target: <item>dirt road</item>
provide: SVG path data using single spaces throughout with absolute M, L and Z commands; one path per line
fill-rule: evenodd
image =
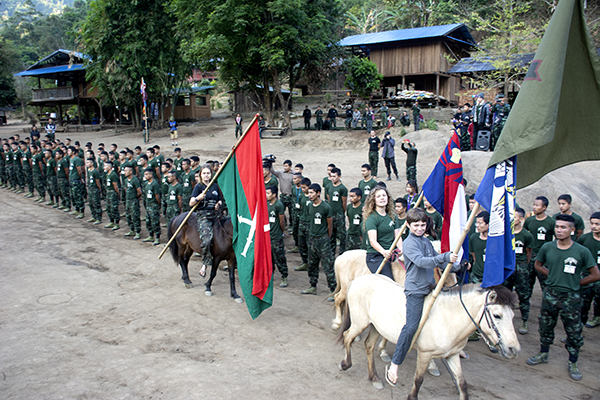
M 190 264 L 194 288 L 186 289 L 180 279 L 180 272 L 168 255 L 157 261 L 160 248 L 123 238 L 124 229 L 114 232 L 86 223 L 2 189 L 0 194 L 0 397 L 6 399 L 324 399 L 405 398 L 411 388 L 416 356 L 412 352 L 400 370 L 400 386 L 377 391 L 368 381 L 363 343 L 354 344 L 354 367 L 343 373 L 337 369 L 343 354 L 330 327 L 333 314 L 332 304 L 326 302 L 325 277 L 321 275 L 318 296 L 303 296 L 298 293 L 309 284 L 305 273 L 291 271 L 288 288 L 274 287 L 274 305 L 253 322 L 244 306 L 229 299 L 227 275 L 220 271 L 213 286 L 214 297 L 205 297 L 203 279 L 197 276 L 198 258 Z M 489 352 L 482 341 L 466 345 L 471 358 L 462 363 L 472 399 L 600 399 L 600 328 L 584 329 L 585 341 L 579 364 L 585 378 L 580 382 L 570 380 L 566 371 L 567 351 L 560 345 L 552 346 L 550 364 L 529 368 L 524 360 L 538 351 L 537 317 L 530 320 L 530 335 L 520 336 L 522 355 L 511 361 Z M 313 133 L 296 139 L 264 140 L 264 153 L 276 153 L 280 162 L 287 158 L 305 163 L 309 175 L 320 180 L 332 154 L 346 173 L 343 179 L 358 182 L 357 164 L 366 158 L 366 146 L 343 139 L 342 133 Z M 183 129 L 179 143 L 187 153 L 199 154 L 203 160 L 224 157 L 234 140 L 231 120 L 219 120 Z M 444 368 L 439 379 L 427 375 L 420 394 L 423 399 L 458 398 L 448 372 Z M 139 135 L 116 136 L 103 132 L 71 135 L 73 140 L 118 143 L 120 147 L 138 145 Z M 537 286 L 533 301 L 532 317 L 539 312 L 540 294 Z M 171 154 L 166 132 L 156 141 Z M 287 258 L 291 270 L 301 262 L 294 253 Z M 391 189 L 399 195 L 405 181 L 391 184 Z M 383 378 L 384 362 L 376 360 L 379 375 Z M 429 171 L 418 171 L 422 182 Z M 559 323 L 557 338 L 565 336 Z

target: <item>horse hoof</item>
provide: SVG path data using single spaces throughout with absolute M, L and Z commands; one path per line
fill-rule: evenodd
M 189 283 L 184 283 L 185 287 L 188 289 L 189 289 L 193 288 L 193 284 L 191 282 Z
M 384 385 L 383 384 L 381 381 L 373 381 L 372 383 L 375 388 L 379 390 L 380 390 L 384 389 Z
M 384 355 L 383 352 L 380 356 L 380 358 L 383 362 L 387 363 L 391 362 L 391 358 L 390 358 L 389 354 L 385 353 Z
M 239 304 L 243 303 L 243 299 L 240 297 L 238 297 L 234 299 L 235 302 Z
M 340 324 L 334 323 L 331 326 L 332 330 L 336 331 L 340 328 Z
M 205 295 L 211 297 L 209 296 L 213 296 L 213 295 L 212 291 L 206 290 L 205 293 Z

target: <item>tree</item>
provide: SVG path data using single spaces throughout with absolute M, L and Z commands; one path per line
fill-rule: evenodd
M 379 73 L 376 64 L 372 62 L 367 58 L 354 56 L 344 62 L 344 68 L 346 72 L 346 80 L 345 85 L 351 90 L 362 98 L 368 98 L 372 91 L 380 89 L 380 83 L 383 79 L 383 75 Z

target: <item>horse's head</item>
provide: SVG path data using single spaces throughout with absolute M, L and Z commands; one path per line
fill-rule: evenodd
M 513 324 L 513 319 L 514 315 L 512 308 L 515 304 L 515 298 L 512 292 L 503 286 L 496 286 L 486 293 L 486 300 L 483 313 L 480 322 L 480 328 L 489 338 L 493 344 L 500 348 L 502 355 L 507 358 L 513 358 L 517 357 L 521 349 Z

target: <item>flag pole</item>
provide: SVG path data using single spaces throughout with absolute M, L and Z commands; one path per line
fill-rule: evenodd
M 408 227 L 407 222 L 405 221 L 398 235 L 395 239 L 390 249 L 389 250 L 391 256 L 391 253 L 396 247 L 399 240 L 402 236 Z M 388 260 L 388 258 L 384 257 L 384 259 L 381 263 L 375 274 L 379 274 Z M 413 207 L 418 207 L 420 204 L 423 198 L 424 194 L 423 190 L 422 190 L 419 197 L 418 197 L 417 201 Z
M 246 129 L 235 144 L 230 152 L 219 169 L 215 174 L 209 183 L 201 194 L 201 195 L 205 194 L 212 185 L 216 181 L 224 167 L 228 163 L 236 149 L 247 134 L 254 123 L 257 119 L 258 114 L 256 114 Z M 178 228 L 171 237 L 166 245 L 163 249 L 157 259 L 161 259 L 164 254 L 167 250 L 172 242 L 177 236 L 191 215 L 195 210 L 200 203 L 198 201 L 192 208 L 188 213 Z
M 446 280 L 449 275 L 453 265 L 453 263 L 448 263 L 432 295 L 432 299 L 427 305 L 422 315 L 417 331 L 413 337 L 409 351 L 413 348 L 423 327 L 426 322 L 430 312 Z M 462 247 L 462 245 L 466 238 L 480 208 L 480 204 L 476 202 L 471 214 L 455 248 L 452 254 L 458 254 Z

